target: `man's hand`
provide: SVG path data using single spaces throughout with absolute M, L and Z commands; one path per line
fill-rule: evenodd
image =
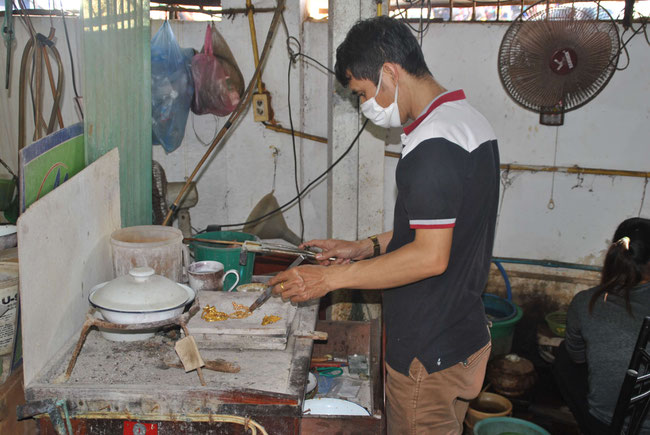
M 310 240 L 300 245 L 300 249 L 306 249 L 310 247 L 316 247 L 322 249 L 322 252 L 316 255 L 316 259 L 320 265 L 327 266 L 331 264 L 346 264 L 353 260 L 361 260 L 372 256 L 372 242 L 368 239 L 357 241 L 350 241 L 334 239 L 328 239 L 326 240 Z M 330 258 L 335 258 L 335 260 L 330 260 Z
M 318 298 L 323 296 L 333 289 L 328 285 L 328 275 L 331 270 L 322 266 L 310 265 L 305 265 L 292 268 L 282 272 L 270 279 L 267 284 L 274 287 L 273 293 L 280 295 L 284 301 L 291 300 L 291 302 L 303 302 L 309 300 Z

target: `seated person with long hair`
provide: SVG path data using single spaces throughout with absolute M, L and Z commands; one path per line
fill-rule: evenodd
M 557 355 L 553 370 L 560 390 L 583 432 L 587 434 L 601 434 L 609 432 L 608 427 L 611 421 L 621 387 L 644 317 L 650 315 L 650 220 L 642 218 L 632 218 L 624 221 L 619 225 L 606 255 L 599 286 L 578 293 L 571 302 L 567 316 L 566 338 Z M 645 420 L 641 433 L 650 435 L 650 419 Z

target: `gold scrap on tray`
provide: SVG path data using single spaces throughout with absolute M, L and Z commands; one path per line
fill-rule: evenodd
M 247 311 L 242 310 L 238 310 L 230 314 L 229 317 L 232 319 L 240 319 L 248 317 L 253 314 L 250 311 L 246 310 Z
M 272 315 L 265 315 L 262 321 L 262 326 L 263 326 L 274 323 L 282 319 L 283 318 L 278 316 Z
M 214 306 L 206 305 L 203 309 L 201 316 L 202 319 L 209 322 L 220 321 L 227 320 L 229 317 L 228 313 L 217 311 Z
M 241 304 L 239 304 L 233 301 L 232 303 L 234 311 L 249 311 L 249 307 Z
M 224 312 L 218 311 L 215 306 L 206 305 L 203 309 L 201 316 L 202 319 L 208 322 L 220 321 L 224 321 L 230 319 L 240 319 L 248 317 L 252 314 L 246 306 L 233 302 L 233 308 L 236 310 L 230 314 Z

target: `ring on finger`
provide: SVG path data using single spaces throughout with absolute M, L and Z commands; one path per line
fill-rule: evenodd
M 281 289 L 284 290 L 284 282 L 281 282 L 280 285 Z

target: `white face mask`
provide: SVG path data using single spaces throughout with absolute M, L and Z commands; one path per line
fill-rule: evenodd
M 378 94 L 381 87 L 383 72 L 383 68 L 381 69 L 379 80 L 375 96 L 362 103 L 360 107 L 363 115 L 376 125 L 384 128 L 395 127 L 401 127 L 401 123 L 398 105 L 397 106 L 398 92 L 398 83 L 395 92 L 394 101 L 389 106 L 385 108 L 379 105 L 376 101 L 376 97 Z

